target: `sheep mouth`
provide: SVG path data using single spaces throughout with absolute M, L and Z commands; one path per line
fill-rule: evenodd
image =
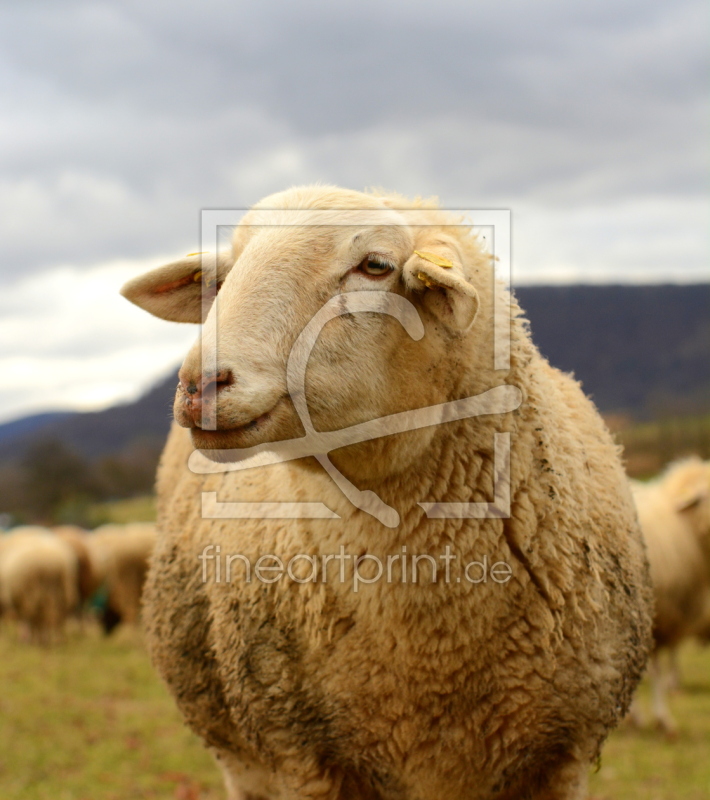
M 270 410 L 242 425 L 231 427 L 221 426 L 215 430 L 206 430 L 199 427 L 191 428 L 191 435 L 193 443 L 197 449 L 204 451 L 205 456 L 214 461 L 222 461 L 219 451 L 240 448 L 253 444 L 252 440 L 257 438 L 262 442 L 264 434 L 271 428 L 275 412 L 282 404 L 284 399 L 282 396 Z

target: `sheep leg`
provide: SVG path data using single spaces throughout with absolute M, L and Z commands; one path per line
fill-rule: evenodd
M 675 692 L 680 690 L 682 683 L 682 678 L 678 658 L 678 647 L 671 647 L 669 650 L 668 661 L 669 667 L 667 685 L 669 692 Z
M 370 786 L 362 783 L 360 777 L 337 768 L 324 769 L 319 759 L 312 754 L 306 753 L 282 761 L 275 772 L 260 764 L 248 762 L 226 751 L 213 750 L 213 754 L 223 774 L 228 800 L 374 800 L 378 797 Z
M 587 796 L 589 764 L 578 761 L 576 758 L 570 758 L 561 765 L 551 776 L 546 786 L 537 792 L 531 795 L 531 800 L 586 800 Z
M 227 796 L 227 800 L 270 800 L 266 796 L 254 794 L 245 790 L 236 784 L 229 773 L 223 768 L 223 774 Z
M 640 699 L 637 693 L 633 699 L 632 703 L 626 718 L 628 724 L 635 728 L 640 729 L 644 727 L 645 721 Z
M 30 625 L 23 620 L 16 620 L 16 634 L 19 642 L 27 644 L 28 643 L 34 643 L 34 632 Z
M 280 767 L 282 794 L 277 795 L 284 800 L 381 800 L 382 795 L 376 786 L 375 776 L 365 771 L 353 770 L 351 765 L 334 764 L 326 768 L 314 753 L 303 753 L 301 758 L 293 757 L 281 763 Z
M 658 653 L 656 650 L 651 656 L 649 668 L 649 675 L 652 687 L 653 707 L 653 714 L 657 724 L 666 734 L 673 736 L 677 734 L 677 726 L 668 707 L 666 687 Z
M 214 749 L 213 754 L 222 773 L 228 800 L 268 800 L 272 797 L 279 797 L 271 793 L 270 779 L 258 768 L 253 768 L 227 752 Z

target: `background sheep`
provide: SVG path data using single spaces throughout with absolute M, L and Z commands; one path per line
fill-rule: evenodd
M 62 525 L 52 529 L 57 536 L 69 545 L 75 555 L 77 562 L 77 590 L 81 605 L 87 603 L 99 588 L 100 582 L 96 569 L 93 563 L 88 544 L 88 532 L 79 527 L 72 525 Z
M 126 525 L 111 524 L 98 527 L 86 540 L 91 557 L 96 583 L 105 587 L 106 603 L 101 615 L 101 622 L 108 633 L 120 622 L 135 625 L 139 620 L 142 593 L 148 567 L 148 561 L 155 542 L 155 526 L 150 523 L 134 523 Z
M 0 555 L 0 601 L 5 611 L 27 627 L 31 641 L 42 644 L 48 644 L 59 639 L 68 616 L 77 606 L 79 600 L 77 590 L 77 561 L 73 551 L 66 543 L 44 528 L 22 528 L 5 537 Z
M 427 206 L 426 227 L 412 227 L 393 209 L 423 205 L 322 187 L 291 190 L 264 200 L 235 231 L 232 254 L 213 260 L 189 257 L 135 280 L 123 289 L 127 297 L 162 318 L 198 322 L 204 309 L 198 272 L 215 265 L 220 313 L 212 308 L 203 336 L 219 338 L 217 372 L 202 375 L 199 345 L 189 353 L 183 365 L 174 413 L 181 427 L 171 431 L 158 478 L 160 535 L 146 589 L 146 617 L 152 655 L 188 722 L 218 754 L 232 798 L 252 795 L 287 798 L 472 798 L 570 800 L 583 797 L 588 765 L 626 709 L 645 663 L 650 634 L 650 588 L 635 512 L 615 447 L 598 414 L 573 380 L 551 368 L 536 350 L 520 317 L 511 320 L 511 363 L 507 375 L 493 370 L 493 309 L 504 288 L 493 281 L 491 260 L 449 215 Z M 425 336 L 416 342 L 387 315 L 351 313 L 325 326 L 308 362 L 306 396 L 316 430 L 334 430 L 393 413 L 476 395 L 505 382 L 521 389 L 524 399 L 518 410 L 433 426 L 341 449 L 328 458 L 364 494 L 350 493 L 364 505 L 371 491 L 397 512 L 401 524 L 387 527 L 349 503 L 311 459 L 240 473 L 196 475 L 185 467 L 195 445 L 208 451 L 297 437 L 303 432 L 286 390 L 286 360 L 298 334 L 329 298 L 351 292 L 381 290 L 410 299 L 424 324 Z M 354 594 L 351 584 L 335 580 L 293 581 L 202 581 L 199 557 L 209 545 L 256 560 L 265 554 L 326 556 L 339 550 L 382 559 L 403 552 L 439 555 L 448 545 L 464 565 L 482 556 L 512 565 L 507 584 L 436 581 L 430 584 L 379 581 Z M 222 501 L 322 500 L 338 520 L 203 520 L 200 492 L 216 492 Z M 511 513 L 467 519 L 427 518 L 419 502 L 482 502 L 494 492 L 494 434 L 509 433 Z M 289 227 L 289 217 L 260 216 L 260 209 L 376 209 L 371 223 L 326 227 L 318 214 L 298 218 L 319 227 Z M 215 431 L 199 428 L 203 411 L 217 423 Z
M 710 605 L 710 463 L 693 458 L 672 465 L 657 479 L 647 484 L 633 482 L 633 493 L 647 547 L 656 604 L 653 632 L 655 645 L 650 671 L 653 687 L 653 711 L 657 723 L 669 733 L 675 732 L 676 726 L 667 704 L 666 691 L 669 684 L 678 680 L 675 653 L 677 647 L 686 637 L 706 635 Z M 669 650 L 669 659 L 673 668 L 669 676 L 661 667 L 659 652 L 665 649 Z

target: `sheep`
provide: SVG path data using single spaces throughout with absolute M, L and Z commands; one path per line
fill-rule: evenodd
M 95 568 L 93 564 L 87 540 L 88 532 L 76 525 L 61 525 L 53 528 L 54 534 L 67 543 L 74 552 L 77 560 L 77 587 L 79 599 L 82 605 L 89 601 L 98 589 L 100 582 L 97 577 Z
M 666 688 L 678 679 L 676 649 L 685 638 L 696 636 L 703 638 L 707 630 L 710 605 L 710 463 L 694 457 L 671 464 L 660 477 L 647 484 L 632 481 L 632 490 L 647 548 L 655 597 L 654 642 L 650 671 L 653 693 L 653 713 L 659 727 L 672 736 L 677 732 L 677 726 L 669 710 L 666 697 Z M 670 674 L 665 674 L 661 667 L 660 652 L 669 650 Z M 635 721 L 640 722 L 640 712 L 635 708 Z
M 548 365 L 533 344 L 521 311 L 493 275 L 493 262 L 478 239 L 434 203 L 319 186 L 297 188 L 265 198 L 235 228 L 231 253 L 188 256 L 128 282 L 123 296 L 159 318 L 206 325 L 181 367 L 172 427 L 157 474 L 158 538 L 146 584 L 144 614 L 150 655 L 189 725 L 213 751 L 222 769 L 230 798 L 453 800 L 572 800 L 584 796 L 589 763 L 626 710 L 645 665 L 650 644 L 652 597 L 642 539 L 618 451 L 598 413 L 575 381 Z M 476 396 L 491 390 L 519 400 L 472 417 L 440 419 L 396 433 L 281 462 L 267 452 L 309 430 L 296 410 L 305 398 L 316 437 L 395 414 Z M 226 503 L 321 502 L 332 518 L 222 518 L 208 500 Z M 308 361 L 304 391 L 288 393 L 287 362 L 300 333 L 321 309 L 336 316 L 322 329 Z M 510 367 L 494 370 L 494 305 L 510 302 Z M 377 306 L 412 310 L 406 330 Z M 486 517 L 466 504 L 460 514 L 441 503 L 484 503 L 494 497 Z M 496 445 L 509 435 L 509 470 L 496 463 Z M 201 349 L 219 346 L 212 370 L 202 374 Z M 411 554 L 426 557 L 417 581 L 411 580 Z M 267 466 L 239 471 L 239 459 L 248 455 Z M 452 576 L 443 571 L 443 554 L 465 569 Z M 377 557 L 391 572 L 377 581 Z
M 102 617 L 102 623 L 106 632 L 110 633 L 117 624 L 124 622 L 130 625 L 136 625 L 139 620 L 141 600 L 148 562 L 155 540 L 155 526 L 151 523 L 133 523 L 125 525 L 109 524 L 100 527 L 87 537 L 87 545 L 91 556 L 97 584 L 105 586 L 107 595 L 106 604 Z
M 0 603 L 6 612 L 27 627 L 30 641 L 45 645 L 58 641 L 61 637 L 66 619 L 78 606 L 77 583 L 77 560 L 71 548 L 45 528 L 29 527 L 19 528 L 4 538 L 0 556 Z

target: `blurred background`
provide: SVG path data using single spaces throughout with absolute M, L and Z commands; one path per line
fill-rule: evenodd
M 308 2 L 69 2 L 3 1 L 0 9 L 0 373 L 9 387 L 0 406 L 0 526 L 77 524 L 85 528 L 153 519 L 153 474 L 168 427 L 176 368 L 198 330 L 153 319 L 118 296 L 121 283 L 140 272 L 200 248 L 200 211 L 204 208 L 246 208 L 270 192 L 308 181 L 390 189 L 409 195 L 438 196 L 444 207 L 511 209 L 513 225 L 513 285 L 540 348 L 556 367 L 575 372 L 623 444 L 629 475 L 647 480 L 681 455 L 710 456 L 710 196 L 708 192 L 709 8 L 702 0 L 629 0 L 501 2 Z M 174 764 L 149 761 L 140 714 L 124 731 L 111 700 L 118 744 L 97 749 L 106 736 L 104 720 L 96 731 L 69 707 L 82 694 L 61 695 L 69 663 L 82 686 L 85 660 L 117 671 L 118 701 L 141 687 L 152 718 L 165 713 L 180 744 L 155 734 L 165 753 L 199 747 L 184 731 L 132 636 L 65 643 L 51 651 L 17 650 L 12 631 L 1 638 L 18 699 L 0 733 L 0 797 L 220 797 L 207 762 L 195 767 L 196 779 Z M 710 771 L 697 765 L 710 757 L 710 658 L 693 650 L 688 657 L 696 693 L 679 716 L 696 749 L 681 749 L 649 734 L 621 735 L 618 757 L 595 778 L 597 797 L 710 797 Z M 43 708 L 59 703 L 53 734 L 62 739 L 68 717 L 81 729 L 75 764 L 62 773 L 53 750 L 29 734 L 16 744 L 27 710 Z M 39 697 L 24 659 L 51 666 L 58 693 Z M 105 777 L 126 773 L 139 782 L 129 786 Z M 96 688 L 99 707 L 112 690 L 103 685 Z

